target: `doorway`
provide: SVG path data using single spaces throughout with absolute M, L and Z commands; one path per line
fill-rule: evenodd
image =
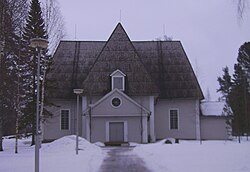
M 109 125 L 109 141 L 112 142 L 124 142 L 124 122 L 110 122 Z

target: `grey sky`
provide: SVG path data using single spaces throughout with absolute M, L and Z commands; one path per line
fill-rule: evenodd
M 66 22 L 67 35 L 65 39 L 70 40 L 75 40 L 75 24 L 76 26 L 76 34 L 77 40 L 107 40 L 116 25 L 119 21 L 121 9 L 121 22 L 128 34 L 131 40 L 154 40 L 155 38 L 163 36 L 164 31 L 163 27 L 165 24 L 165 34 L 181 41 L 192 65 L 194 70 L 198 72 L 198 79 L 201 85 L 204 94 L 205 96 L 208 88 L 213 99 L 217 99 L 219 95 L 215 92 L 219 86 L 217 81 L 217 77 L 222 75 L 222 68 L 228 65 L 232 73 L 233 65 L 236 61 L 238 49 L 243 43 L 250 40 L 250 9 L 246 12 L 244 20 L 240 25 L 237 19 L 237 9 L 235 0 L 155 0 L 87 0 L 59 0 L 62 13 Z

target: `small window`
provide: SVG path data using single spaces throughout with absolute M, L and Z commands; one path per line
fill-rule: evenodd
M 61 130 L 69 130 L 69 125 L 70 115 L 69 110 L 61 110 Z
M 178 119 L 179 121 L 178 116 L 178 110 L 170 110 L 170 129 L 178 129 L 179 128 L 178 123 Z
M 124 73 L 117 69 L 117 70 L 113 72 L 110 76 L 112 77 L 112 84 L 111 82 L 112 86 L 112 90 L 114 89 L 118 89 L 122 91 L 126 90 L 125 89 L 125 77 L 126 75 Z
M 116 88 L 120 90 L 123 90 L 123 77 L 113 77 L 113 89 Z

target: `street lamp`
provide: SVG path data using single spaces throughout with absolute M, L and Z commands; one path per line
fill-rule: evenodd
M 76 155 L 78 155 L 78 144 L 79 130 L 79 95 L 83 93 L 83 89 L 74 89 L 73 91 L 77 96 L 77 112 L 76 113 L 77 117 L 76 132 Z
M 35 172 L 39 172 L 39 157 L 40 139 L 40 135 L 41 133 L 39 131 L 39 96 L 40 91 L 39 88 L 40 68 L 41 48 L 42 50 L 42 48 L 46 49 L 48 46 L 48 41 L 46 39 L 40 38 L 32 38 L 34 39 L 30 39 L 30 47 L 34 48 L 38 50 L 38 54 L 37 71 L 37 91 L 36 108 L 36 129 L 35 146 Z

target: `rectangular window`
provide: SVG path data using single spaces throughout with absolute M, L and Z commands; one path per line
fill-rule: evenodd
M 122 90 L 124 90 L 123 85 L 123 77 L 113 77 L 113 89 L 116 88 Z
M 178 129 L 179 128 L 178 123 L 179 123 L 178 120 L 179 120 L 178 117 L 178 110 L 170 110 L 170 115 L 169 113 L 170 117 L 170 129 Z
M 61 110 L 61 130 L 69 130 L 69 126 L 70 116 L 70 111 L 68 110 Z

